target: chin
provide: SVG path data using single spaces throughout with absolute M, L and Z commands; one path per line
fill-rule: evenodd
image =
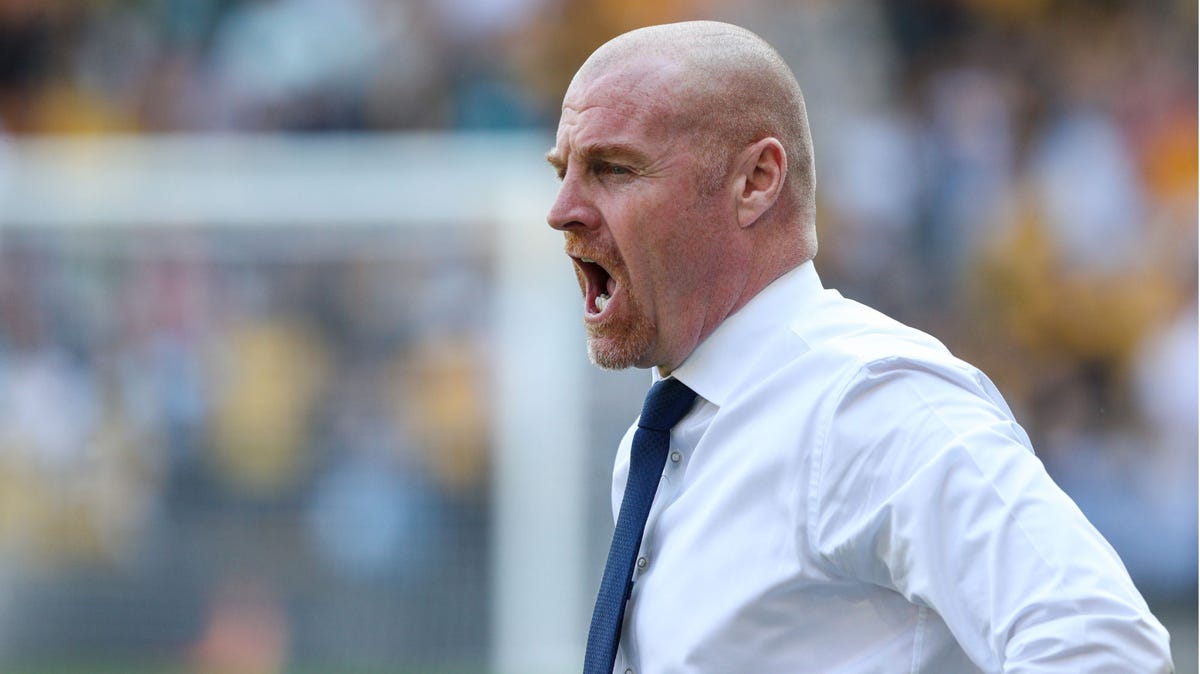
M 615 371 L 626 369 L 635 365 L 636 359 L 629 358 L 619 353 L 614 353 L 611 349 L 599 348 L 593 342 L 589 341 L 588 356 L 590 361 L 593 365 L 602 369 Z
M 597 367 L 608 370 L 622 370 L 631 367 L 650 367 L 646 363 L 654 341 L 643 335 L 635 335 L 634 338 L 616 339 L 610 337 L 588 336 L 588 352 L 589 360 Z

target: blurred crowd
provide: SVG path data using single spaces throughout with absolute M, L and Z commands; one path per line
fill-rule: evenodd
M 490 264 L 480 248 L 444 242 L 413 246 L 401 230 L 379 231 L 342 222 L 336 232 L 200 231 L 59 232 L 14 228 L 0 240 L 0 656 L 76 657 L 95 651 L 111 656 L 188 654 L 202 671 L 279 671 L 244 669 L 244 658 L 280 664 L 288 651 L 298 658 L 335 659 L 350 654 L 366 663 L 386 663 L 400 654 L 428 662 L 449 655 L 480 663 L 486 655 L 487 494 L 488 370 L 482 345 L 487 313 L 479 311 L 477 288 L 486 287 Z M 309 237 L 307 249 L 330 252 L 296 256 L 288 238 Z
M 816 262 L 827 284 L 933 333 L 996 379 L 1053 474 L 1115 545 L 1145 593 L 1161 601 L 1195 600 L 1197 538 L 1197 7 L 1177 0 L 759 0 L 750 2 L 581 0 L 0 0 L 0 138 L 49 134 L 243 131 L 277 133 L 554 128 L 562 92 L 580 61 L 606 38 L 638 25 L 691 18 L 732 20 L 760 33 L 793 65 L 807 98 L 817 152 L 821 251 Z M 0 609 L 0 654 L 38 652 L 49 643 L 95 644 L 95 623 L 64 618 L 82 591 L 98 606 L 113 599 L 83 582 L 96 567 L 136 572 L 146 606 L 167 581 L 185 588 L 175 623 L 146 608 L 142 625 L 104 635 L 134 650 L 148 625 L 163 649 L 184 649 L 200 669 L 249 649 L 272 672 L 290 649 L 326 656 L 351 646 L 384 659 L 405 652 L 486 654 L 487 326 L 476 306 L 490 270 L 483 246 L 364 244 L 361 253 L 295 261 L 221 231 L 110 238 L 24 229 L 0 217 L 0 568 L 0 599 L 33 616 L 18 622 Z M 257 551 L 250 561 L 219 558 L 235 546 Z M 294 623 L 318 604 L 324 617 L 307 626 Z M 436 583 L 453 588 L 426 614 Z M 263 521 L 276 523 L 272 541 L 255 540 Z M 22 628 L 34 623 L 60 630 L 48 636 Z M 263 636 L 249 645 L 237 641 L 246 630 Z

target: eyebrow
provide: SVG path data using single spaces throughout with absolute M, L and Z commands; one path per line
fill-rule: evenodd
M 641 163 L 648 161 L 647 154 L 632 145 L 623 143 L 598 142 L 582 146 L 575 154 L 585 161 L 625 159 Z M 558 147 L 553 147 L 545 155 L 546 160 L 557 169 L 564 171 L 567 161 L 559 152 Z

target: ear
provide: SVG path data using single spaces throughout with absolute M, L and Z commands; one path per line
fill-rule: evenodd
M 782 191 L 787 172 L 787 159 L 785 150 L 779 140 L 773 137 L 767 137 L 756 142 L 745 149 L 739 159 L 735 169 L 734 192 L 735 204 L 739 225 L 744 228 L 752 226 L 777 200 Z

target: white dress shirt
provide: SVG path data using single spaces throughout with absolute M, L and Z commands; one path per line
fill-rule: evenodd
M 614 672 L 676 674 L 1064 672 L 1172 672 L 1167 633 L 1150 612 L 1114 551 L 1047 474 L 999 393 L 981 372 L 951 355 L 938 341 L 823 287 L 810 262 L 777 280 L 721 325 L 673 374 L 701 397 L 689 414 L 672 430 L 670 455 L 648 520 Z M 613 479 L 614 518 L 624 491 L 633 426 L 620 443 Z

